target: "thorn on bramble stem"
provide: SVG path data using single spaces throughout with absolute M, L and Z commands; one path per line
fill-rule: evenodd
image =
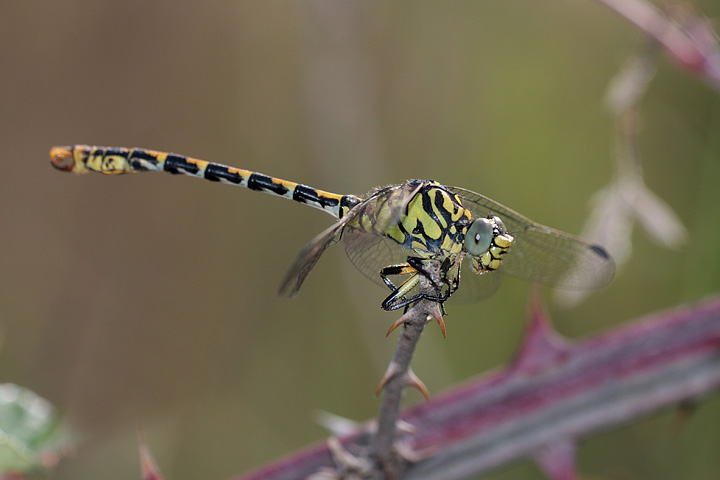
M 315 421 L 327 430 L 334 436 L 344 436 L 349 435 L 356 431 L 360 427 L 357 421 L 325 411 L 318 411 L 315 416 Z
M 534 458 L 542 470 L 553 480 L 577 480 L 578 477 L 576 469 L 575 460 L 577 448 L 577 442 L 574 440 L 563 440 L 540 449 L 535 453 Z
M 678 404 L 672 422 L 670 429 L 673 436 L 677 436 L 681 434 L 684 428 L 685 428 L 690 417 L 698 408 L 696 401 L 692 400 L 687 400 Z
M 386 370 L 381 381 L 376 390 L 376 395 L 380 394 L 389 380 L 399 374 L 401 369 L 399 365 L 395 362 L 391 361 Z
M 571 344 L 554 330 L 549 316 L 545 310 L 539 291 L 536 290 L 531 296 L 530 305 L 528 311 L 528 322 L 522 344 L 513 363 L 513 369 L 517 372 L 529 374 L 535 374 L 544 369 L 564 360 L 570 354 Z
M 388 330 L 386 333 L 386 337 L 388 337 L 396 328 L 405 323 L 405 315 L 403 315 L 395 322 L 393 324 Z
M 328 450 L 329 450 L 334 464 L 334 468 L 323 468 L 311 475 L 307 477 L 307 480 L 336 480 L 373 478 L 374 466 L 371 460 L 366 456 L 357 456 L 348 451 L 336 437 L 330 437 L 327 441 Z
M 441 330 L 443 337 L 446 338 L 446 328 L 443 317 L 440 313 L 438 308 L 439 311 L 430 313 L 427 317 L 427 322 L 434 320 L 437 322 Z M 406 315 L 404 315 L 395 322 L 391 326 L 386 333 L 386 338 L 398 327 L 406 323 Z
M 428 402 L 430 399 L 430 395 L 427 388 L 424 384 L 414 372 L 409 368 L 405 375 L 405 381 L 406 385 L 411 386 L 417 389 L 425 398 Z
M 441 330 L 443 337 L 446 338 L 446 329 L 444 321 L 442 315 L 438 314 L 439 315 L 428 315 L 428 317 L 427 321 L 429 322 L 433 320 L 434 319 L 436 320 Z
M 141 471 L 143 480 L 164 480 L 164 479 L 149 449 L 144 433 L 141 428 L 137 428 L 137 432 L 139 453 L 141 462 Z

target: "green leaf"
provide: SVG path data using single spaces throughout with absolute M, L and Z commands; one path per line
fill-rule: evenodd
M 48 457 L 57 458 L 58 454 L 53 454 L 53 449 L 57 447 L 56 430 L 58 423 L 58 416 L 50 403 L 28 390 L 13 384 L 0 384 L 0 474 L 26 472 L 41 469 L 48 465 Z

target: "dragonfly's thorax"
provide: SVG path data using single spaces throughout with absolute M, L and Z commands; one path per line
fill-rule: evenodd
M 365 201 L 365 210 L 364 215 L 359 216 L 355 225 L 370 232 L 390 238 L 399 244 L 412 250 L 422 257 L 429 258 L 444 258 L 457 255 L 462 252 L 465 233 L 471 222 L 471 212 L 463 207 L 461 200 L 454 194 L 436 182 L 432 181 L 411 180 L 403 184 L 378 190 Z M 392 194 L 388 195 L 388 189 L 392 189 Z

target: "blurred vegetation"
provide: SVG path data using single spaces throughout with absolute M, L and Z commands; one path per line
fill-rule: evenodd
M 28 390 L 13 384 L 0 384 L 0 475 L 25 473 L 34 474 L 41 472 L 47 467 L 53 467 L 62 455 L 69 453 L 69 433 L 59 428 L 59 419 L 57 413 L 49 403 Z
M 379 404 L 373 393 L 394 345 L 383 333 L 396 317 L 378 308 L 386 293 L 353 270 L 340 248 L 328 252 L 309 277 L 298 300 L 278 299 L 275 293 L 286 268 L 305 243 L 331 223 L 328 216 L 296 204 L 242 190 L 161 174 L 117 177 L 63 175 L 49 167 L 50 146 L 77 143 L 155 148 L 252 169 L 338 193 L 360 193 L 409 178 L 429 178 L 481 192 L 545 224 L 578 233 L 589 211 L 588 202 L 613 176 L 613 122 L 602 102 L 608 83 L 624 62 L 645 44 L 642 36 L 614 14 L 593 2 L 176 2 L 4 2 L 0 9 L 0 126 L 3 138 L 0 183 L 0 332 L 0 381 L 21 384 L 53 402 L 80 436 L 77 456 L 62 462 L 49 478 L 140 478 L 135 428 L 140 424 L 167 479 L 227 478 L 327 436 L 312 420 L 319 408 L 357 420 L 374 416 Z M 636 232 L 632 257 L 614 282 L 571 311 L 549 305 L 559 331 L 574 338 L 616 326 L 645 313 L 701 298 L 720 290 L 720 163 L 720 103 L 717 93 L 664 58 L 640 108 L 640 142 L 646 184 L 680 215 L 691 236 L 682 251 L 667 251 Z M 594 478 L 705 479 L 720 475 L 720 400 L 712 397 L 676 429 L 672 412 L 586 442 L 580 451 L 580 471 Z M 484 303 L 451 306 L 446 340 L 431 327 L 419 347 L 413 369 L 435 393 L 510 359 L 522 333 L 528 285 L 508 278 L 499 293 Z M 494 479 L 543 478 L 534 466 L 519 465 L 492 475 Z M 719 3 L 706 0 L 694 4 L 710 18 L 720 15 Z M 413 390 L 407 402 L 422 401 Z

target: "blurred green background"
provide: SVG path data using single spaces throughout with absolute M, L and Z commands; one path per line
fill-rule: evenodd
M 309 277 L 297 300 L 279 299 L 275 293 L 286 268 L 306 242 L 332 223 L 330 217 L 301 205 L 236 188 L 161 174 L 75 177 L 50 168 L 49 147 L 77 143 L 162 149 L 255 170 L 335 192 L 363 194 L 375 186 L 423 177 L 481 192 L 548 225 L 577 234 L 588 214 L 590 197 L 613 178 L 613 122 L 602 102 L 609 80 L 643 44 L 642 36 L 614 14 L 594 2 L 400 2 L 296 1 L 199 2 L 130 0 L 121 2 L 39 1 L 3 2 L 0 8 L 0 124 L 3 140 L 0 181 L 0 333 L 0 380 L 24 385 L 56 404 L 79 437 L 78 452 L 48 475 L 54 479 L 140 479 L 134 428 L 141 425 L 168 480 L 221 479 L 243 472 L 328 435 L 313 419 L 319 409 L 358 420 L 374 417 L 379 403 L 373 393 L 395 345 L 383 333 L 397 317 L 378 308 L 386 293 L 354 270 L 340 247 L 329 250 Z M 613 327 L 646 313 L 699 299 L 720 289 L 720 101 L 717 93 L 664 58 L 643 102 L 640 144 L 647 185 L 680 215 L 691 236 L 685 251 L 667 251 L 635 231 L 633 256 L 614 282 L 571 311 L 548 304 L 560 332 L 574 339 Z M 584 442 L 578 464 L 586 478 L 648 479 L 712 479 L 720 477 L 720 400 L 711 397 L 678 428 L 673 411 Z M 512 359 L 522 334 L 528 285 L 508 278 L 498 295 L 482 303 L 452 306 L 447 317 L 448 339 L 429 327 L 419 347 L 413 368 L 435 393 Z M 492 479 L 544 478 L 527 462 L 493 473 Z M 709 17 L 720 15 L 718 2 L 694 2 Z M 420 394 L 409 391 L 407 403 L 421 402 Z

